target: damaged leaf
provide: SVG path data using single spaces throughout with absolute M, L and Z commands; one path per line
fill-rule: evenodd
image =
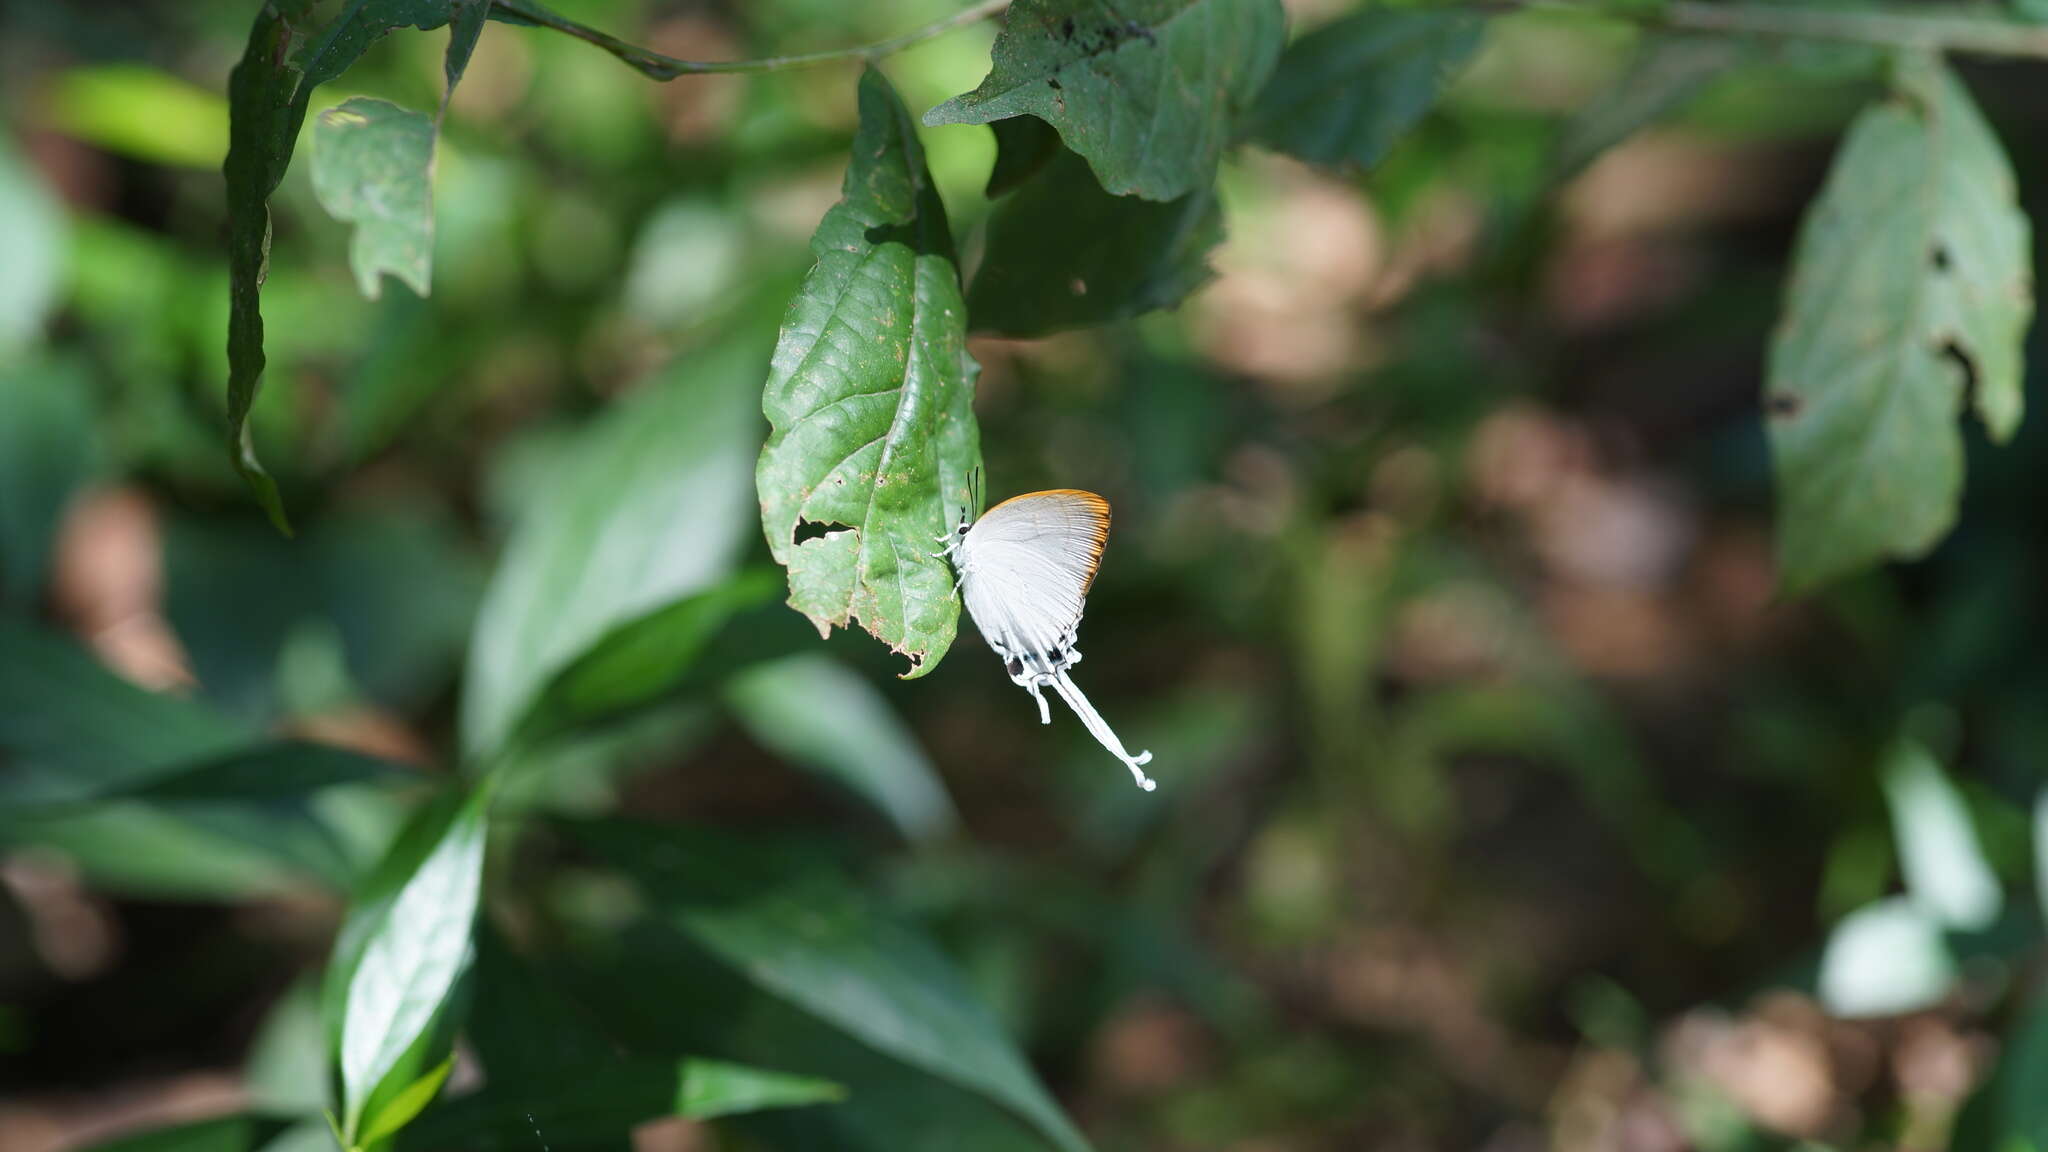
M 933 668 L 954 638 L 959 610 L 952 571 L 939 552 L 939 539 L 965 506 L 968 475 L 981 461 L 971 396 L 978 368 L 965 350 L 966 311 L 944 208 L 932 184 L 911 118 L 885 79 L 871 68 L 859 82 L 859 128 L 840 202 L 827 213 L 812 241 L 816 264 L 788 308 L 762 398 L 771 431 L 756 468 L 763 527 L 775 559 L 789 569 L 790 602 L 825 634 L 853 620 L 913 662 L 909 677 Z
M 1779 494 L 1779 555 L 1785 586 L 1800 591 L 1884 558 L 1923 555 L 1947 532 L 1956 515 L 1963 482 L 1964 446 L 1956 418 L 1969 396 L 1994 440 L 2009 439 L 2021 419 L 2022 340 L 2032 314 L 2029 224 L 2017 202 L 2012 166 L 1965 90 L 1936 57 L 1910 54 L 1900 59 L 1892 97 L 1864 111 L 1852 125 L 1823 190 L 1804 221 L 1783 317 L 1771 348 L 1766 405 Z
M 1251 105 L 1273 70 L 1284 39 L 1284 16 L 1278 0 L 1135 0 L 1117 7 L 1088 0 L 1017 0 L 993 48 L 991 71 L 979 86 L 932 109 L 923 119 L 927 125 L 988 123 L 1023 115 L 1036 116 L 1055 126 L 1066 146 L 1087 159 L 1102 187 L 1112 194 L 1171 201 L 1208 185 L 1235 130 L 1237 118 Z

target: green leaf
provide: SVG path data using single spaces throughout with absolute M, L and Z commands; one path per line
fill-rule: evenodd
M 486 1073 L 484 1089 L 437 1105 L 406 1129 L 400 1148 L 427 1150 L 456 1147 L 482 1152 L 531 1149 L 537 1131 L 551 1145 L 574 1145 L 618 1139 L 642 1122 L 671 1114 L 701 1119 L 740 1112 L 839 1100 L 844 1089 L 826 1081 L 697 1058 L 676 1060 L 626 1056 L 543 973 L 516 954 L 497 931 L 480 924 L 474 1009 L 469 1034 Z
M 292 1127 L 292 1120 L 252 1114 L 236 1114 L 121 1137 L 91 1146 L 90 1152 L 257 1152 L 282 1136 Z
M 353 1136 L 363 1131 L 365 1106 L 385 1078 L 429 1030 L 451 994 L 471 955 L 471 928 L 477 906 L 486 835 L 488 790 L 480 790 L 455 810 L 433 848 L 378 912 L 362 939 L 360 955 L 348 980 L 340 1032 L 338 1064 L 343 1088 L 345 1130 Z
M 1628 71 L 1608 90 L 1590 101 L 1566 124 L 1554 154 L 1553 169 L 1557 179 L 1568 178 L 1596 160 L 1604 152 L 1685 105 L 1728 72 L 1751 59 L 1756 52 L 1748 42 L 1725 36 L 1654 32 L 1646 35 Z
M 524 507 L 488 589 L 473 637 L 462 706 L 463 747 L 473 760 L 495 753 L 526 721 L 559 677 L 574 672 L 571 683 L 548 703 L 558 723 L 570 715 L 647 698 L 669 684 L 716 622 L 747 598 L 728 587 L 747 532 L 746 469 L 756 444 L 750 390 L 758 375 L 758 354 L 736 340 L 725 348 L 678 361 L 581 430 L 551 459 L 547 483 Z
M 227 221 L 230 279 L 228 441 L 230 457 L 280 531 L 291 531 L 276 484 L 256 457 L 248 423 L 265 367 L 261 288 L 267 273 L 271 226 L 268 201 L 287 171 L 314 87 L 337 77 L 376 40 L 396 27 L 434 28 L 449 21 L 450 0 L 350 0 L 329 23 L 313 26 L 314 0 L 265 0 L 253 24 L 244 54 L 229 76 L 229 146 L 223 169 L 227 187 Z
M 986 198 L 993 200 L 1021 186 L 1057 155 L 1061 148 L 1058 133 L 1046 122 L 1034 116 L 1019 116 L 994 121 L 990 126 L 996 141 L 997 153 L 985 191 Z
M 0 267 L 8 270 L 0 279 L 0 369 L 4 369 L 16 351 L 40 338 L 47 313 L 55 305 L 62 281 L 67 247 L 67 226 L 63 211 L 32 166 L 15 151 L 8 136 L 0 133 Z
M 2002 891 L 1977 836 L 1962 795 L 1946 777 L 1931 752 L 1916 740 L 1903 737 L 1889 750 L 1883 772 L 1883 785 L 1908 893 L 1913 902 L 1945 927 L 1960 930 L 1982 930 L 1995 922 L 2002 908 Z
M 320 203 L 335 219 L 356 224 L 350 247 L 350 263 L 361 293 L 372 300 L 380 295 L 382 276 L 388 272 L 423 297 L 430 292 L 433 231 L 432 173 L 435 130 L 430 117 L 381 100 L 357 96 L 320 114 L 313 134 L 313 186 Z
M 536 1132 L 551 1145 L 573 1145 L 619 1139 L 640 1123 L 668 1116 L 704 1119 L 769 1109 L 805 1106 L 844 1099 L 845 1089 L 828 1081 L 711 1060 L 616 1059 L 597 1066 L 565 1067 L 552 1083 L 509 1092 L 494 1085 L 428 1112 L 407 1132 L 401 1146 L 406 1149 L 464 1148 L 476 1152 L 523 1152 L 534 1147 Z
M 790 602 L 824 634 L 856 618 L 868 632 L 911 659 L 913 678 L 935 667 L 955 636 L 959 607 L 952 574 L 936 543 L 966 502 L 968 474 L 980 464 L 979 438 L 971 404 L 977 367 L 965 349 L 966 312 L 946 217 L 906 110 L 880 73 L 869 69 L 859 82 L 860 125 L 840 202 L 826 214 L 811 242 L 817 261 L 788 308 L 761 403 L 772 429 L 756 470 L 763 525 L 773 556 L 789 570 Z
M 1290 44 L 1250 116 L 1251 130 L 1261 143 L 1313 163 L 1367 169 L 1376 166 L 1396 142 L 1426 115 L 1447 82 L 1477 49 L 1484 26 L 1483 18 L 1470 12 L 1368 9 L 1315 29 Z
M 58 76 L 48 95 L 48 112 L 52 125 L 66 134 L 113 153 L 156 165 L 218 171 L 228 144 L 228 107 L 221 93 L 150 65 L 118 63 L 68 69 Z
M 924 115 L 924 124 L 985 123 L 1033 114 L 1055 126 L 1066 146 L 1087 159 L 1103 188 L 1115 194 L 1170 201 L 1209 185 L 1241 114 L 1249 108 L 1274 68 L 1284 37 L 1284 16 L 1278 0 L 1139 0 L 1115 6 L 1084 0 L 1017 0 L 993 47 L 991 72 L 975 90 L 945 102 Z
M 1886 557 L 1909 558 L 1925 553 L 1945 534 L 1957 513 L 1963 477 L 1963 442 L 1956 418 L 1973 380 L 1976 409 L 1995 440 L 2009 439 L 2021 418 L 2021 341 L 2031 316 L 2029 223 L 2017 204 L 2013 170 L 1961 84 L 1934 58 L 1909 54 L 1899 61 L 1896 93 L 1857 117 L 1803 226 L 1784 312 L 1770 352 L 1766 405 L 1780 500 L 1779 563 L 1786 587 L 1802 591 Z
M 99 445 L 87 374 L 76 362 L 25 359 L 14 363 L 0 347 L 0 352 L 0 445 L 0 605 L 24 611 L 39 600 L 59 523 L 70 499 L 98 471 Z M 8 229 L 6 206 L 0 203 L 0 235 Z M 0 253 L 0 266 L 5 266 L 7 257 Z
M 399 492 L 378 503 L 360 502 L 302 523 L 298 538 L 287 541 L 247 516 L 174 516 L 164 525 L 165 614 L 186 649 L 195 676 L 224 709 L 252 723 L 271 723 L 293 703 L 283 674 L 290 653 L 323 644 L 338 658 L 342 693 L 398 712 L 417 712 L 446 691 L 460 665 L 483 587 L 483 568 L 450 516 L 418 491 Z
M 890 919 L 844 879 L 843 869 L 785 846 L 730 840 L 707 832 L 610 822 L 571 826 L 585 844 L 633 878 L 663 924 L 681 933 L 760 991 L 797 1007 L 877 1051 L 1006 1107 L 1064 1150 L 1087 1147 L 1037 1080 L 987 1010 L 974 1000 L 955 971 L 929 942 Z
M 941 836 L 956 827 L 957 816 L 936 771 L 914 736 L 871 683 L 834 660 L 813 654 L 759 664 L 730 678 L 724 696 L 735 715 L 757 742 L 787 759 L 838 782 L 885 814 L 911 840 Z
M 80 799 L 107 788 L 135 783 L 184 763 L 214 758 L 240 749 L 249 739 L 241 729 L 192 700 L 145 690 L 115 675 L 69 638 L 0 615 L 0 749 L 18 764 L 42 766 L 46 773 L 11 773 L 0 786 L 10 804 L 49 803 Z
M 989 224 L 986 250 L 967 296 L 972 329 L 1010 336 L 1035 336 L 1066 328 L 1105 323 L 1176 305 L 1212 277 L 1206 254 L 1223 240 L 1223 221 L 1213 186 L 1165 203 L 1104 193 L 1080 156 L 1061 148 L 1042 170 L 997 207 Z
M 361 1140 L 363 1145 L 370 1145 L 398 1132 L 412 1122 L 440 1091 L 454 1065 L 454 1055 L 450 1054 L 395 1095 L 367 1125 Z

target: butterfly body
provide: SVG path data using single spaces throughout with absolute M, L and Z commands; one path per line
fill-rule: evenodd
M 953 559 L 968 612 L 1015 682 L 1026 689 L 1038 704 L 1042 723 L 1050 723 L 1050 711 L 1041 690 L 1049 686 L 1066 700 L 1100 742 L 1128 766 L 1139 786 L 1149 790 L 1155 785 L 1141 770 L 1151 753 L 1130 756 L 1067 674 L 1082 658 L 1075 642 L 1087 595 L 1107 542 L 1109 507 L 1100 496 L 1079 490 L 1063 489 L 1026 494 L 1001 503 L 970 523 L 963 517 L 946 550 Z

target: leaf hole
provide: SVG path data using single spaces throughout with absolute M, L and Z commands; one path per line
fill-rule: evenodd
M 1979 383 L 1978 372 L 1974 361 L 1957 341 L 1951 340 L 1943 342 L 1938 352 L 1939 357 L 1956 365 L 1963 376 L 1963 409 L 1967 411 L 1976 410 Z
M 1770 417 L 1774 419 L 1789 419 L 1798 415 L 1803 408 L 1803 401 L 1797 394 L 1780 392 L 1770 394 L 1766 397 L 1765 408 Z
M 836 522 L 799 519 L 792 536 L 793 545 L 800 546 L 808 542 L 854 530 L 851 526 Z

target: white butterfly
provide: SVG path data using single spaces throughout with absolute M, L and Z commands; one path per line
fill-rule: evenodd
M 1050 723 L 1050 710 L 1040 689 L 1050 685 L 1070 706 L 1095 738 L 1129 768 L 1139 787 L 1150 792 L 1157 785 L 1140 768 L 1152 759 L 1149 750 L 1132 757 L 1069 677 L 1068 669 L 1082 659 L 1074 644 L 1087 593 L 1104 553 L 1110 520 L 1109 504 L 1091 492 L 1063 489 L 1024 494 L 1001 503 L 970 523 L 964 513 L 957 530 L 944 536 L 970 614 L 980 632 L 1004 662 L 1013 681 L 1027 689 L 1038 704 L 1042 723 Z

